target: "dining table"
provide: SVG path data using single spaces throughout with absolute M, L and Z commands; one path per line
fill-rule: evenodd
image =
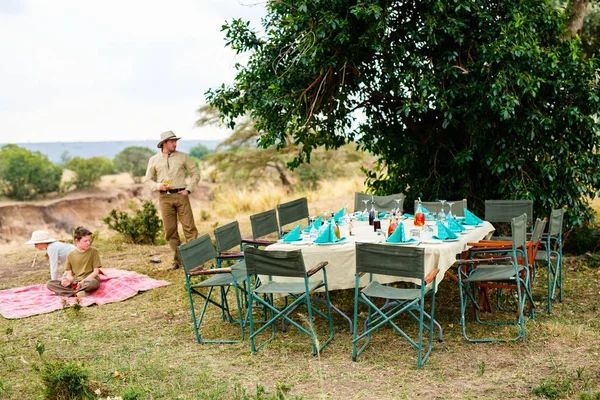
M 495 229 L 491 223 L 484 221 L 477 225 L 464 225 L 465 230 L 461 233 L 456 233 L 457 238 L 449 240 L 436 240 L 438 220 L 427 220 L 424 227 L 416 227 L 412 218 L 399 218 L 400 225 L 405 231 L 405 237 L 415 241 L 408 243 L 386 243 L 387 233 L 391 219 L 381 218 L 381 229 L 377 230 L 367 221 L 362 221 L 358 215 L 351 223 L 345 217 L 345 222 L 339 224 L 340 237 L 344 239 L 334 243 L 316 243 L 305 232 L 298 241 L 287 242 L 282 239 L 266 248 L 269 251 L 277 250 L 284 251 L 301 250 L 307 271 L 321 262 L 327 261 L 326 271 L 329 291 L 355 288 L 356 270 L 356 250 L 355 243 L 359 242 L 380 243 L 392 246 L 416 246 L 424 249 L 425 276 L 435 268 L 439 268 L 436 283 L 436 290 L 448 271 L 458 259 L 462 253 L 470 248 L 468 243 L 490 238 Z M 373 278 L 384 284 L 402 281 L 420 284 L 420 280 L 414 279 L 379 275 L 375 274 Z M 360 287 L 367 286 L 369 277 L 365 274 L 360 281 Z M 293 281 L 295 278 L 272 277 L 277 281 Z M 351 320 L 340 310 L 336 308 L 337 312 L 348 320 L 352 326 Z M 316 274 L 312 279 L 319 279 Z M 262 276 L 261 280 L 269 278 Z

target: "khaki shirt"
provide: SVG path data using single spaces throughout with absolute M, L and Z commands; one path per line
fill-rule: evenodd
M 170 178 L 169 189 L 186 188 L 190 193 L 197 187 L 200 176 L 192 159 L 185 152 L 176 151 L 168 155 L 161 151 L 150 158 L 147 167 L 146 173 L 143 179 L 144 184 L 153 191 L 159 190 L 161 183 L 166 177 Z M 189 183 L 186 182 L 185 171 L 189 172 Z
M 100 258 L 98 250 L 91 246 L 87 251 L 82 252 L 75 250 L 71 251 L 67 256 L 67 260 L 65 266 L 65 271 L 72 271 L 75 281 L 81 281 L 91 274 L 95 268 L 100 268 L 101 266 Z

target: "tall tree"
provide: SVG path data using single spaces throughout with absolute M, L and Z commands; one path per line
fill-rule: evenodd
M 231 127 L 242 114 L 251 113 L 261 134 L 259 145 L 285 148 L 292 141 L 300 146 L 292 166 L 310 160 L 311 151 L 321 145 L 336 147 L 353 140 L 380 158 L 377 166 L 369 172 L 368 183 L 377 194 L 405 191 L 409 202 L 419 195 L 425 199 L 469 197 L 469 204 L 481 211 L 485 198 L 530 198 L 536 201 L 536 213 L 547 213 L 551 207 L 568 206 L 570 222 L 576 224 L 592 217 L 588 202 L 600 188 L 600 159 L 594 150 L 599 144 L 599 127 L 593 116 L 600 108 L 600 92 L 597 75 L 598 59 L 582 60 L 579 41 L 563 37 L 568 15 L 553 7 L 549 0 L 424 0 L 420 1 L 388 0 L 353 1 L 347 0 L 297 0 L 292 2 L 268 1 L 264 37 L 259 38 L 246 22 L 235 20 L 224 26 L 228 45 L 239 52 L 253 51 L 246 66 L 239 66 L 234 84 L 207 91 L 207 98 Z

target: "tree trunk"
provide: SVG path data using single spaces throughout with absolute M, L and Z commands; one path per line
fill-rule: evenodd
M 583 26 L 584 20 L 589 4 L 589 0 L 571 0 L 569 8 L 570 12 L 570 16 L 569 20 L 567 24 L 568 37 L 572 37 L 576 34 L 581 32 Z
M 279 175 L 279 177 L 283 186 L 288 187 L 292 184 L 291 183 L 288 179 L 286 174 L 286 170 L 280 165 L 276 163 L 268 163 L 268 165 L 276 169 Z

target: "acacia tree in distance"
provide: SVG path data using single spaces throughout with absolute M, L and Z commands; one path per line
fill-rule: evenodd
M 600 108 L 599 67 L 598 58 L 581 58 L 579 38 L 564 35 L 568 15 L 552 6 L 550 1 L 528 0 L 426 0 L 420 1 L 386 0 L 356 1 L 342 0 L 318 1 L 300 0 L 292 2 L 268 1 L 264 38 L 259 38 L 246 22 L 235 20 L 223 27 L 229 46 L 239 52 L 252 51 L 246 66 L 239 66 L 234 84 L 207 91 L 208 102 L 219 109 L 225 122 L 233 127 L 237 118 L 249 112 L 261 134 L 260 146 L 284 148 L 290 139 L 301 145 L 292 167 L 309 160 L 311 151 L 319 146 L 338 147 L 353 140 L 379 158 L 379 164 L 368 173 L 368 184 L 376 194 L 406 192 L 408 202 L 419 196 L 425 199 L 467 197 L 476 211 L 482 211 L 484 198 L 534 199 L 536 215 L 547 215 L 551 207 L 569 207 L 568 222 L 577 225 L 593 217 L 587 201 L 598 192 L 600 159 L 594 150 L 599 143 L 599 125 L 593 118 Z

